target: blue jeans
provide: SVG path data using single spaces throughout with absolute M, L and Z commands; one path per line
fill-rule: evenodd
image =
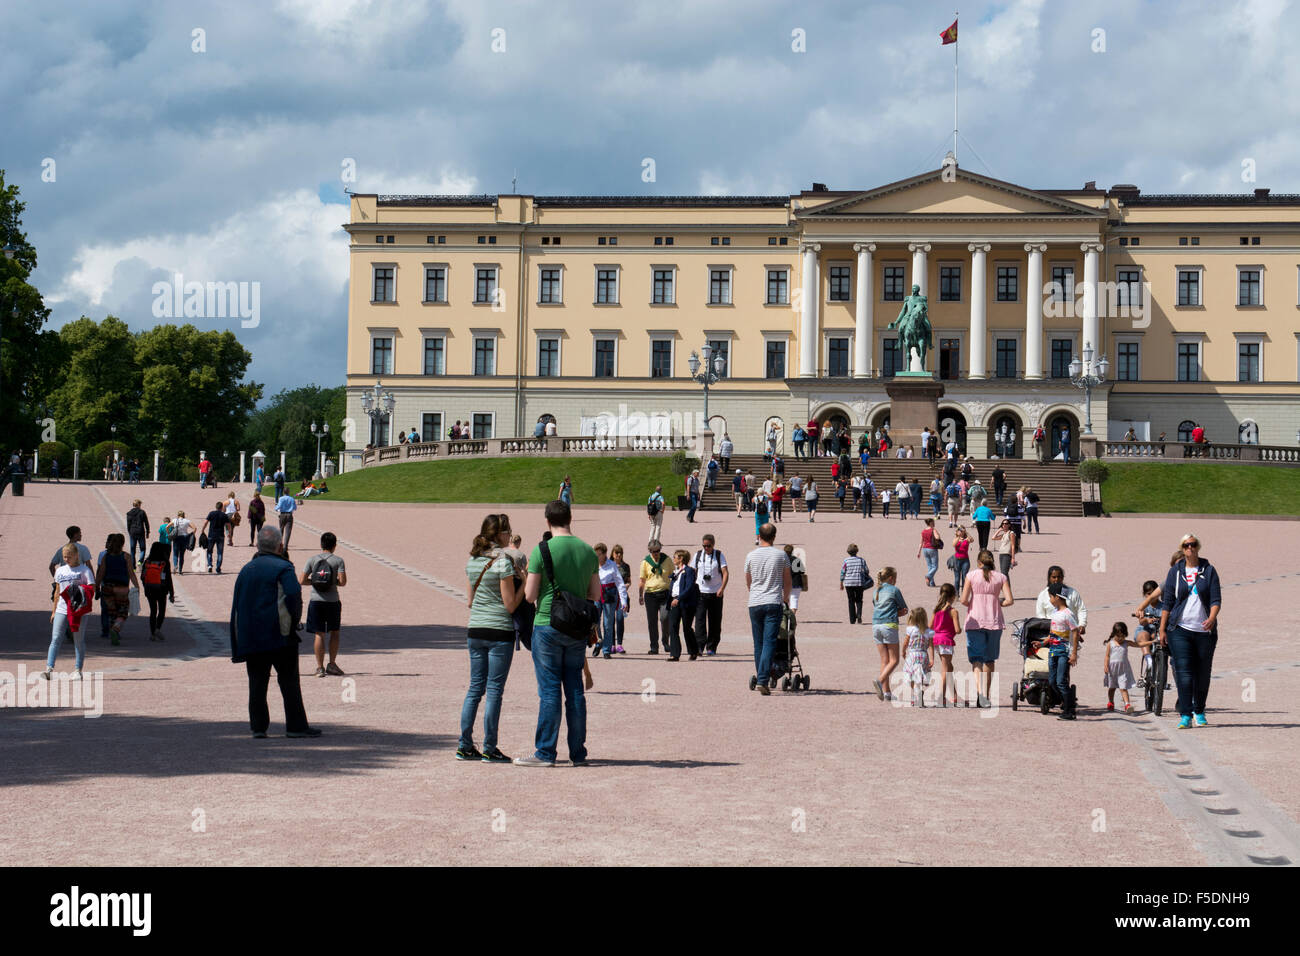
M 1177 689 L 1177 710 L 1181 716 L 1204 713 L 1210 684 L 1213 658 L 1218 638 L 1209 633 L 1190 631 L 1177 626 L 1168 629 L 1168 645 L 1174 666 L 1174 676 Z
M 969 558 L 954 558 L 954 587 L 960 596 L 965 579 L 970 567 L 970 562 Z
M 606 603 L 601 605 L 602 615 L 602 643 L 601 648 L 603 653 L 608 654 L 613 646 L 617 643 L 616 634 L 618 615 L 621 610 L 621 605 L 616 603 L 612 604 Z
M 187 549 L 188 535 L 184 536 L 177 536 L 171 541 L 174 569 L 178 571 L 182 570 L 182 562 Z
M 207 480 L 208 476 L 206 472 L 200 472 L 200 485 L 201 489 L 206 488 L 207 486 Z
M 1065 653 L 1051 653 L 1049 657 L 1049 681 L 1059 696 L 1063 708 L 1069 707 L 1070 699 L 1069 691 L 1070 683 L 1070 676 L 1069 655 Z
M 224 532 L 216 532 L 215 537 L 209 537 L 209 545 L 207 549 L 207 566 L 210 571 L 213 566 L 213 550 L 215 547 L 216 553 L 216 571 L 221 571 L 224 554 L 225 539 Z
M 693 521 L 694 517 L 699 505 L 699 495 L 690 495 L 690 503 L 687 516 L 688 521 Z
M 514 650 L 514 641 L 500 641 L 471 638 L 467 640 L 471 670 L 469 687 L 462 707 L 459 746 L 468 748 L 473 746 L 473 731 L 479 703 L 486 693 L 487 702 L 484 713 L 484 750 L 496 749 L 498 741 L 498 728 L 503 692 L 511 666 Z
M 47 658 L 47 665 L 53 669 L 61 643 L 69 629 L 67 614 L 55 614 L 52 626 L 52 633 Z M 77 633 L 73 635 L 75 651 L 75 667 L 79 672 L 83 667 L 85 652 L 85 630 L 83 617 L 82 624 Z
M 563 688 L 565 718 L 570 759 L 576 761 L 586 759 L 586 705 L 583 684 L 583 665 L 586 649 L 585 640 L 572 638 L 547 625 L 537 625 L 532 635 L 532 653 L 538 686 L 539 704 L 535 757 L 549 761 L 556 760 L 561 713 L 560 699 Z
M 759 606 L 750 606 L 749 611 L 754 649 L 756 676 L 760 683 L 767 681 L 770 675 L 771 663 L 783 613 L 783 604 L 771 604 Z
M 143 563 L 147 555 L 146 539 L 144 534 L 130 534 L 130 553 L 133 560 L 138 542 L 140 553 L 140 559 L 139 563 Z
M 922 554 L 926 562 L 927 570 L 927 580 L 930 584 L 934 584 L 934 577 L 938 570 L 938 553 L 937 549 L 931 548 L 922 548 Z
M 942 500 L 940 496 L 935 495 L 931 495 L 930 502 L 934 517 L 939 517 L 941 512 Z

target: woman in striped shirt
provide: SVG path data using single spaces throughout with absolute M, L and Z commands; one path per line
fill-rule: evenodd
M 858 556 L 859 548 L 854 542 L 847 547 L 848 556 L 842 564 L 840 575 L 840 589 L 847 592 L 848 599 L 850 623 L 866 623 L 863 617 L 863 594 L 869 574 L 868 567 L 864 559 Z

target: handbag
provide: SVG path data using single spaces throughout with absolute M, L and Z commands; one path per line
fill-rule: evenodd
M 140 592 L 138 587 L 130 587 L 128 595 L 128 600 L 129 614 L 137 616 L 140 612 Z
M 580 640 L 590 640 L 592 631 L 600 621 L 601 609 L 596 603 L 559 588 L 555 578 L 553 563 L 548 541 L 542 541 L 540 547 L 545 571 L 552 589 L 552 600 L 550 610 L 550 625 L 568 637 Z
M 932 536 L 932 543 L 933 547 L 936 551 L 944 549 L 945 544 L 944 540 L 939 535 L 936 530 Z
M 955 555 L 950 555 L 947 560 L 946 564 L 947 568 L 951 570 L 955 570 Z

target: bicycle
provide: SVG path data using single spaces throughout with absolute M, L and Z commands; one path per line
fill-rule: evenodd
M 1164 694 L 1167 687 L 1169 652 L 1166 646 L 1157 640 L 1151 649 L 1151 664 L 1145 677 L 1144 704 L 1147 712 L 1162 716 Z

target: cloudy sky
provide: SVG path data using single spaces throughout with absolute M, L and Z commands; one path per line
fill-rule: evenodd
M 380 193 L 508 192 L 516 172 L 520 193 L 788 194 L 822 181 L 834 189 L 868 188 L 938 167 L 951 139 L 953 52 L 938 36 L 953 20 L 954 3 L 730 0 L 378 2 L 374 0 L 5 3 L 0 52 L 0 165 L 28 203 L 24 225 L 41 258 L 35 278 L 58 326 L 83 315 L 117 314 L 136 329 L 155 324 L 153 284 L 181 272 L 187 281 L 260 282 L 260 325 L 245 329 L 238 319 L 193 319 L 199 327 L 233 329 L 254 356 L 250 375 L 273 392 L 304 383 L 338 384 L 343 378 L 347 271 L 343 188 Z M 1300 58 L 1294 51 L 1300 15 L 1289 0 L 1013 2 L 961 4 L 961 166 L 1033 188 L 1136 183 L 1146 192 L 1300 191 Z M 655 159 L 656 182 L 641 181 L 645 157 Z M 1252 160 L 1257 182 L 1242 181 L 1245 160 Z M 355 163 L 355 183 L 341 179 L 349 159 Z

